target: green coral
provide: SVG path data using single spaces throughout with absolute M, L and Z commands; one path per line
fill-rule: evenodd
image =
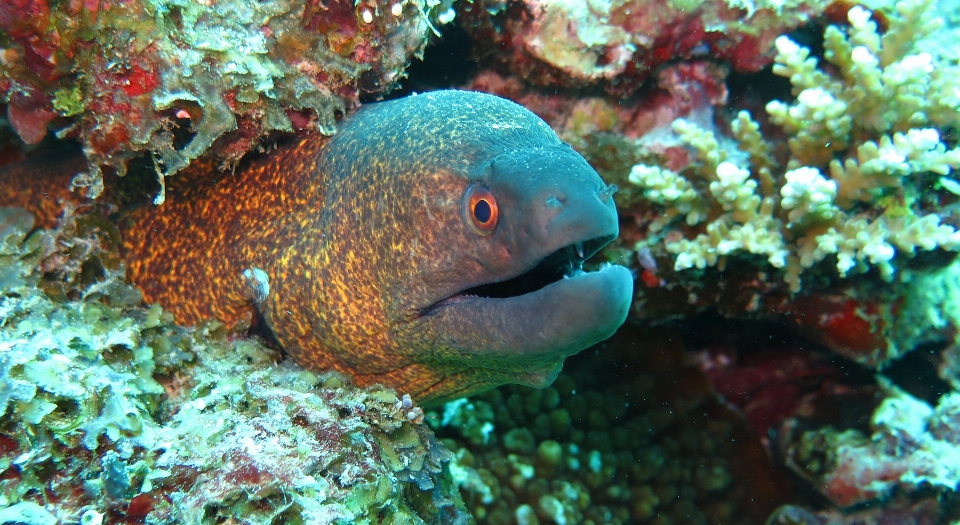
M 177 326 L 159 306 L 141 307 L 139 294 L 125 283 L 106 224 L 68 213 L 57 230 L 32 232 L 32 218 L 22 209 L 2 209 L 0 217 L 0 522 L 49 523 L 61 522 L 109 523 L 130 512 L 148 523 L 216 523 L 232 519 L 250 523 L 465 523 L 470 520 L 445 465 L 452 456 L 423 424 L 420 409 L 409 409 L 391 390 L 354 388 L 337 375 L 317 376 L 288 361 L 276 364 L 277 354 L 256 340 L 230 336 L 218 322 L 187 330 Z
M 645 196 L 665 209 L 664 215 L 650 226 L 656 234 L 680 216 L 703 233 L 664 236 L 667 251 L 676 255 L 675 270 L 721 265 L 729 255 L 744 253 L 763 255 L 771 266 L 780 269 L 793 290 L 799 290 L 801 272 L 832 256 L 840 278 L 875 267 L 884 279 L 893 279 L 897 255 L 913 256 L 918 250 L 960 250 L 960 232 L 941 221 L 940 210 L 926 208 L 931 198 L 947 196 L 960 185 L 951 177 L 960 166 L 960 148 L 947 146 L 945 135 L 960 124 L 960 67 L 948 57 L 923 51 L 942 24 L 928 1 L 897 2 L 888 28 L 881 36 L 869 10 L 856 5 L 848 11 L 849 27 L 828 26 L 824 35 L 824 58 L 829 68 L 810 56 L 810 50 L 784 36 L 777 39 L 774 74 L 789 78 L 795 101 L 772 101 L 766 107 L 769 117 L 788 137 L 789 158 L 780 165 L 749 112 L 740 112 L 730 125 L 737 144 L 731 149 L 711 131 L 680 118 L 672 128 L 697 161 L 684 173 L 642 164 L 634 167 L 629 180 L 642 188 Z
M 508 385 L 468 399 L 449 402 L 427 419 L 455 454 L 450 470 L 477 522 L 492 525 L 569 523 L 590 524 L 667 523 L 762 523 L 743 503 L 750 483 L 742 477 L 736 450 L 743 437 L 722 411 L 713 411 L 710 390 L 693 387 L 693 368 L 672 357 L 658 362 L 655 356 L 683 352 L 678 346 L 660 346 L 664 341 L 656 333 L 627 331 L 621 341 L 646 341 L 642 370 L 632 371 L 638 356 L 635 346 L 610 341 L 600 355 L 580 356 L 574 367 L 566 367 L 552 386 L 539 390 Z M 619 373 L 627 365 L 631 373 Z
M 70 117 L 80 114 L 84 109 L 82 89 L 77 85 L 61 88 L 54 94 L 53 105 L 54 109 L 63 116 Z

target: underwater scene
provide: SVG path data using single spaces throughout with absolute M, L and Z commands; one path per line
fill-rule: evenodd
M 0 525 L 214 524 L 747 525 L 960 525 L 960 0 L 0 0 Z

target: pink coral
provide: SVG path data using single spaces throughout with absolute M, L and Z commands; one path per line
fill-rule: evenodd
M 693 60 L 664 66 L 656 72 L 657 86 L 644 92 L 643 97 L 611 103 L 599 98 L 585 98 L 561 93 L 545 94 L 529 87 L 515 77 L 505 77 L 492 70 L 483 70 L 465 88 L 498 95 L 520 103 L 548 122 L 564 139 L 576 144 L 583 143 L 584 134 L 592 132 L 616 133 L 632 139 L 643 138 L 643 146 L 650 151 L 662 153 L 669 149 L 675 150 L 669 153 L 678 169 L 690 165 L 691 159 L 675 138 L 651 132 L 668 129 L 673 120 L 693 114 L 709 119 L 713 108 L 727 103 L 728 93 L 726 82 L 729 69 L 704 60 Z
M 638 0 L 545 2 L 541 0 L 506 3 L 496 0 L 479 0 L 459 6 L 465 26 L 477 41 L 477 49 L 525 80 L 537 85 L 574 87 L 601 86 L 614 93 L 625 94 L 635 91 L 654 69 L 673 61 L 709 57 L 726 61 L 737 71 L 756 71 L 773 61 L 772 43 L 775 38 L 818 15 L 826 2 L 806 2 L 788 7 L 770 2 L 759 2 L 749 9 L 720 0 L 695 3 L 666 0 Z

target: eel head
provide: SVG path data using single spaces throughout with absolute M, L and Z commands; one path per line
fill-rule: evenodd
M 458 385 L 443 384 L 444 399 L 468 394 L 507 382 L 539 387 L 548 386 L 559 373 L 563 359 L 611 336 L 627 316 L 634 286 L 630 271 L 621 266 L 607 264 L 594 271 L 584 271 L 582 263 L 618 236 L 618 218 L 612 195 L 616 188 L 606 185 L 584 159 L 564 144 L 500 154 L 461 186 L 457 259 L 444 261 L 450 269 L 446 279 L 437 279 L 435 292 L 415 308 L 413 324 L 419 334 L 432 342 L 431 359 L 451 371 L 446 378 Z

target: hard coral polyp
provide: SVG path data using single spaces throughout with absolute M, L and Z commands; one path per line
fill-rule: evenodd
M 691 524 L 762 523 L 772 509 L 788 497 L 787 483 L 772 466 L 755 437 L 749 436 L 742 419 L 728 411 L 711 391 L 704 376 L 685 360 L 679 332 L 642 331 L 627 326 L 605 344 L 604 351 L 565 369 L 552 386 L 541 390 L 509 387 L 488 391 L 474 398 L 448 402 L 441 413 L 431 417 L 457 450 L 451 469 L 479 523 L 492 525 L 509 524 Z

